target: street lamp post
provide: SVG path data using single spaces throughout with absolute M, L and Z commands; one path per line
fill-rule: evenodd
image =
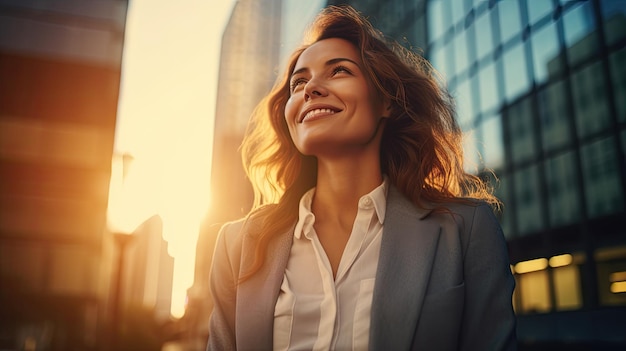
M 111 337 L 110 342 L 113 347 L 111 349 L 119 349 L 121 331 L 121 327 L 123 323 L 124 316 L 123 312 L 124 308 L 121 298 L 123 291 L 123 282 L 126 248 L 133 238 L 133 235 L 116 231 L 113 235 L 114 242 L 118 252 L 117 261 L 117 265 L 114 277 L 114 283 L 111 301 Z
M 134 158 L 128 154 L 114 154 L 112 159 L 111 176 L 109 191 L 109 204 L 107 212 L 107 227 L 112 235 L 114 246 L 114 251 L 117 251 L 117 263 L 112 270 L 110 290 L 110 317 L 109 338 L 108 343 L 111 350 L 120 350 L 121 342 L 120 337 L 124 320 L 124 275 L 127 246 L 132 242 L 134 230 L 141 221 L 141 217 L 132 209 L 135 204 L 130 185 L 126 182 L 130 166 Z

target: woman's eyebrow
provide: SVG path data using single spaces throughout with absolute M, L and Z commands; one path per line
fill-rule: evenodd
M 334 58 L 327 61 L 325 65 L 328 66 L 333 65 L 340 62 L 347 61 L 352 63 L 357 66 L 359 66 L 359 64 L 353 60 L 348 58 L 343 58 L 339 57 L 341 58 Z
M 330 66 L 336 64 L 340 62 L 347 61 L 359 67 L 358 63 L 351 59 L 347 58 L 340 57 L 338 58 L 334 58 L 327 61 L 326 60 L 325 66 Z M 293 72 L 290 77 L 293 78 L 293 75 L 294 76 L 309 70 L 309 68 L 307 67 L 301 67 Z

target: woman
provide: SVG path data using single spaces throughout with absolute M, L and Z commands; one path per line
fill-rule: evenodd
M 208 350 L 490 350 L 515 349 L 515 319 L 510 299 L 514 287 L 503 234 L 489 205 L 499 205 L 482 180 L 463 171 L 461 133 L 454 119 L 453 103 L 434 78 L 428 63 L 393 43 L 387 43 L 358 12 L 349 7 L 328 7 L 313 22 L 306 44 L 293 54 L 284 77 L 254 112 L 242 148 L 245 167 L 256 191 L 257 206 L 245 219 L 222 226 L 216 247 L 211 276 L 211 289 L 215 306 L 211 317 Z

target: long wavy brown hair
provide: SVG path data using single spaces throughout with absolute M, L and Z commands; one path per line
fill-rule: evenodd
M 279 79 L 270 93 L 262 100 L 253 113 L 241 148 L 244 167 L 255 191 L 255 207 L 249 216 L 262 213 L 262 225 L 252 234 L 257 242 L 255 263 L 244 279 L 255 273 L 264 264 L 268 243 L 276 236 L 290 229 L 297 222 L 299 200 L 305 192 L 316 185 L 317 162 L 314 157 L 301 154 L 292 141 L 284 116 L 286 103 L 290 96 L 289 78 L 301 53 L 310 45 L 323 39 L 340 38 L 349 41 L 359 50 L 364 69 L 377 92 L 391 101 L 392 107 L 383 132 L 380 154 L 382 173 L 387 175 L 390 182 L 416 206 L 424 208 L 451 202 L 469 202 L 471 198 L 485 201 L 497 207 L 500 203 L 493 195 L 488 183 L 476 176 L 465 172 L 463 164 L 462 133 L 455 119 L 454 103 L 437 73 L 423 57 L 386 38 L 361 14 L 349 6 L 331 6 L 324 9 L 314 20 L 305 36 L 304 44 L 291 55 L 285 74 Z M 274 206 L 261 206 L 274 202 Z

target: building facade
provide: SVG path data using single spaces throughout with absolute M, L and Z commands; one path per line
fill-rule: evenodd
M 113 253 L 111 240 L 106 231 L 106 212 L 119 89 L 123 41 L 128 2 L 124 0 L 77 1 L 71 0 L 56 1 L 8 0 L 0 3 L 0 349 L 39 350 L 97 350 L 105 343 L 108 312 L 109 280 Z
M 351 1 L 329 1 L 330 4 L 349 3 L 367 15 L 380 30 L 414 50 L 420 50 L 443 75 L 450 90 L 457 100 L 458 120 L 466 135 L 466 155 L 469 161 L 468 170 L 489 176 L 486 170 L 493 170 L 498 179 L 490 178 L 504 204 L 500 219 L 509 247 L 511 262 L 517 282 L 514 303 L 518 319 L 518 336 L 523 347 L 548 347 L 557 345 L 623 347 L 626 343 L 624 315 L 626 311 L 626 157 L 626 73 L 626 0 L 491 0 L 449 0 L 393 1 L 355 0 Z

